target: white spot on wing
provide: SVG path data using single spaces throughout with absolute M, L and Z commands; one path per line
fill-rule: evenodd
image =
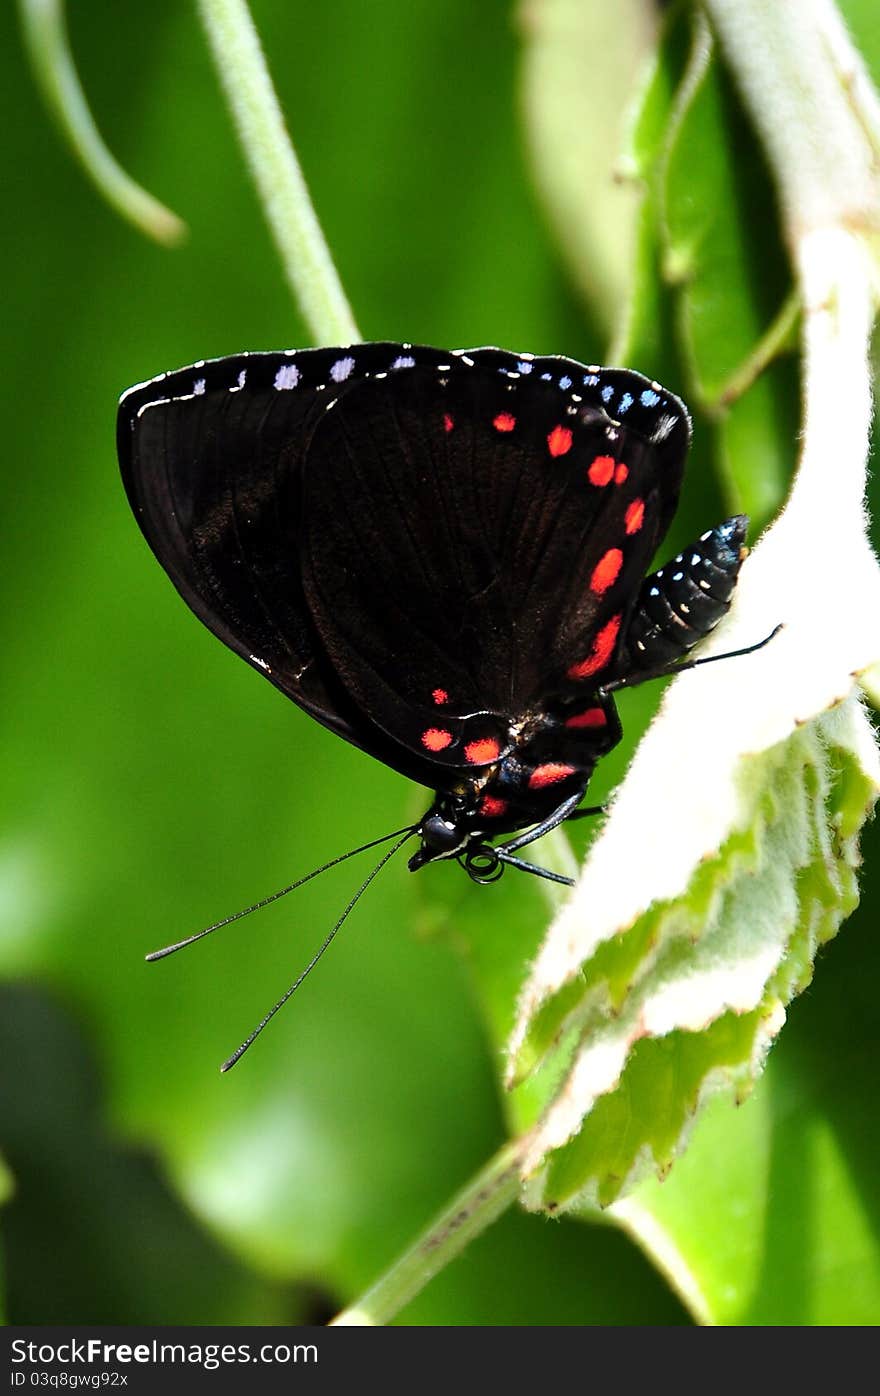
M 353 357 L 348 356 L 344 358 L 336 361 L 330 368 L 330 377 L 336 384 L 345 381 L 351 374 L 355 366 L 355 361 Z
M 294 388 L 298 383 L 301 375 L 298 367 L 294 364 L 284 364 L 277 370 L 274 381 L 274 386 L 276 390 L 288 390 Z
M 206 381 L 203 377 L 195 381 L 193 387 L 193 395 L 198 396 L 204 394 L 206 389 Z
M 391 365 L 392 369 L 402 369 L 415 367 L 416 361 L 412 356 L 398 356 Z

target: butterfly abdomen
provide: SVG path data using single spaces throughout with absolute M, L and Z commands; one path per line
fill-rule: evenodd
M 741 514 L 730 519 L 703 534 L 665 566 L 647 577 L 643 583 L 615 666 L 617 673 L 651 669 L 674 662 L 685 655 L 718 624 L 729 608 L 741 564 L 746 554 L 744 541 L 749 519 Z

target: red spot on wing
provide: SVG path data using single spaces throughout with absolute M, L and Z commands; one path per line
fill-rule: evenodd
M 613 457 L 606 455 L 601 455 L 595 457 L 588 469 L 588 477 L 593 485 L 604 486 L 610 482 L 613 476 L 616 462 Z
M 444 729 L 430 728 L 422 733 L 421 742 L 426 749 L 432 752 L 438 752 L 447 748 L 453 741 L 452 733 Z
M 644 522 L 645 506 L 644 502 L 641 498 L 637 498 L 629 506 L 626 511 L 625 518 L 625 530 L 628 535 L 632 535 L 640 530 Z
M 605 727 L 607 723 L 607 715 L 604 709 L 600 707 L 591 707 L 579 713 L 574 714 L 565 720 L 565 727 L 572 729 L 595 729 Z
M 498 741 L 493 738 L 481 738 L 468 743 L 464 749 L 465 758 L 469 764 L 486 764 L 496 759 L 501 751 Z
M 445 412 L 443 420 L 445 432 L 449 433 L 453 430 L 454 424 L 454 420 L 450 414 L 446 413 Z
M 516 420 L 514 416 L 509 413 L 500 413 L 493 419 L 493 425 L 497 431 L 504 433 L 511 432 L 514 428 L 516 424 Z
M 547 443 L 551 456 L 556 457 L 564 455 L 571 449 L 573 438 L 572 431 L 566 427 L 557 424 L 547 436 Z
M 446 690 L 438 687 L 432 691 L 432 699 L 435 704 L 439 706 L 444 705 L 448 702 L 449 696 Z
M 506 813 L 508 805 L 507 801 L 490 795 L 485 795 L 483 798 L 479 807 L 479 813 L 488 817 L 500 817 Z
M 536 767 L 530 775 L 528 785 L 530 789 L 542 789 L 557 783 L 565 779 L 569 776 L 575 774 L 576 768 L 568 764 L 555 762 L 549 762 Z
M 614 616 L 600 629 L 586 658 L 570 667 L 568 671 L 568 677 L 573 680 L 580 680 L 590 677 L 603 669 L 609 661 L 613 652 L 623 616 L 619 614 Z
M 623 561 L 623 552 L 617 548 L 608 549 L 594 569 L 590 581 L 590 590 L 595 594 L 601 596 L 613 585 L 619 575 Z
M 614 483 L 617 485 L 622 485 L 626 480 L 629 473 L 628 468 L 624 463 L 619 463 L 614 472 Z

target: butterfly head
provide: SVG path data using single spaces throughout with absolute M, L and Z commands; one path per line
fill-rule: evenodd
M 421 847 L 409 860 L 408 866 L 412 872 L 431 862 L 460 855 L 474 836 L 474 811 L 471 802 L 460 796 L 441 795 L 424 817 L 417 831 L 422 841 Z

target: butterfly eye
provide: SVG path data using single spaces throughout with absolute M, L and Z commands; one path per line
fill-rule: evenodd
M 428 816 L 423 823 L 420 831 L 425 845 L 433 852 L 448 852 L 455 848 L 461 841 L 462 835 L 457 826 L 452 822 L 436 814 Z

